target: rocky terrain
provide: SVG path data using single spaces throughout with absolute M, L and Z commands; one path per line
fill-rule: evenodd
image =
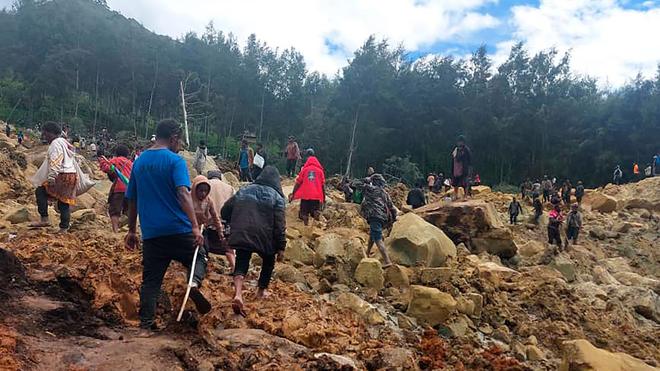
M 331 370 L 341 369 L 396 370 L 440 369 L 477 370 L 651 370 L 660 364 L 660 177 L 625 186 L 609 186 L 588 192 L 583 205 L 585 227 L 579 244 L 554 256 L 547 245 L 544 221 L 539 227 L 524 221 L 515 227 L 505 224 L 509 195 L 493 192 L 487 187 L 476 187 L 474 200 L 450 204 L 442 199 L 412 213 L 400 204 L 404 186 L 392 190 L 403 213 L 385 241 L 396 265 L 383 270 L 377 249 L 366 257 L 367 228 L 357 205 L 342 203 L 340 193 L 333 191 L 320 220 L 307 228 L 296 219 L 298 204 L 288 205 L 286 262 L 277 265 L 270 298 L 266 302 L 253 299 L 257 270 L 248 275 L 247 318 L 234 316 L 230 307 L 232 284 L 224 258 L 212 255 L 203 290 L 214 306 L 211 313 L 198 319 L 193 310 L 181 324 L 174 320 L 183 295 L 185 282 L 184 269 L 173 263 L 166 278 L 158 315 L 165 329 L 152 337 L 137 337 L 136 326 L 141 264 L 141 254 L 124 250 L 121 234 L 112 234 L 104 209 L 109 185 L 94 163 L 80 159 L 99 184 L 78 200 L 71 233 L 57 236 L 46 230 L 29 230 L 28 223 L 38 217 L 29 178 L 43 157 L 45 147 L 19 148 L 0 133 L 0 337 L 0 369 L 54 370 L 167 369 L 198 370 L 288 369 Z M 531 217 L 531 206 L 525 205 L 523 220 Z M 239 185 L 230 173 L 227 181 Z

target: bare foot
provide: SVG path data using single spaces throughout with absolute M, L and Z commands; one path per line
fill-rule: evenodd
M 234 313 L 243 317 L 244 317 L 248 316 L 244 310 L 244 306 L 242 298 L 236 297 L 233 300 L 232 304 L 232 308 Z
M 258 289 L 256 295 L 257 298 L 260 299 L 265 299 L 269 297 L 270 295 L 270 294 L 267 290 L 263 289 Z

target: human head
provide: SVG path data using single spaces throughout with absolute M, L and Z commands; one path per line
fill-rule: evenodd
M 178 153 L 182 148 L 182 142 L 181 138 L 182 130 L 180 125 L 172 118 L 168 119 L 161 120 L 158 124 L 156 128 L 156 141 L 161 145 L 165 146 L 173 152 Z
M 241 146 L 242 148 L 246 148 L 248 144 L 248 141 L 245 139 L 244 138 L 241 142 Z
M 512 202 L 515 202 L 516 201 L 516 197 L 512 197 Z
M 573 203 L 571 206 L 571 210 L 577 211 L 579 207 L 579 204 L 577 203 Z
M 256 146 L 257 150 L 259 150 L 263 149 L 263 144 L 261 143 L 257 143 Z
M 56 123 L 52 121 L 46 121 L 42 126 L 42 132 L 41 137 L 43 142 L 50 144 L 54 140 L 60 137 L 62 130 L 60 126 Z
M 217 179 L 222 180 L 222 172 L 219 170 L 209 170 L 207 173 L 208 180 L 209 179 Z
M 206 142 L 204 140 L 200 140 L 199 145 L 201 147 L 206 147 Z
M 464 146 L 465 144 L 465 139 L 464 135 L 459 135 L 457 139 L 457 146 Z
M 578 181 L 577 183 L 578 185 L 582 185 L 583 184 L 582 181 Z
M 288 142 L 291 143 L 295 140 L 295 137 L 293 136 L 289 136 L 288 138 Z
M 120 157 L 128 157 L 130 153 L 130 152 L 127 146 L 123 144 L 120 144 L 115 147 L 115 156 Z
M 305 152 L 305 155 L 308 157 L 314 156 L 315 154 L 314 150 L 312 148 L 308 148 Z
M 207 178 L 202 175 L 194 177 L 192 184 L 193 183 L 192 189 L 193 193 L 193 197 L 195 200 L 202 201 L 207 198 L 211 188 Z
M 367 176 L 371 176 L 371 175 L 375 174 L 375 171 L 373 167 L 368 167 L 367 172 Z

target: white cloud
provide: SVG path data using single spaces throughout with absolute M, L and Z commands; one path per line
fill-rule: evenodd
M 647 77 L 654 77 L 660 57 L 660 10 L 657 6 L 649 9 L 625 9 L 620 1 L 612 0 L 541 0 L 540 6 L 513 6 L 511 23 L 514 28 L 513 39 L 525 42 L 529 51 L 532 53 L 555 46 L 561 53 L 570 49 L 572 58 L 571 65 L 576 73 L 597 77 L 602 85 L 621 86 L 640 72 Z M 500 63 L 504 61 L 514 42 L 510 40 L 498 44 L 495 60 Z M 646 2 L 646 7 L 655 5 L 651 2 Z
M 310 69 L 332 74 L 338 71 L 371 34 L 389 39 L 394 46 L 402 43 L 407 50 L 417 50 L 439 42 L 465 38 L 475 32 L 497 26 L 500 20 L 479 11 L 482 6 L 495 0 L 275 0 L 186 0 L 108 0 L 109 6 L 125 15 L 136 19 L 155 32 L 178 37 L 191 30 L 201 33 L 208 22 L 213 19 L 216 29 L 234 33 L 242 43 L 252 32 L 272 47 L 287 48 L 293 46 L 304 55 Z M 330 50 L 326 43 L 326 39 L 336 46 L 338 50 Z

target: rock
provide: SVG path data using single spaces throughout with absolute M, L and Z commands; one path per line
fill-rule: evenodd
M 517 271 L 505 267 L 492 262 L 486 262 L 478 265 L 478 270 L 481 277 L 489 281 L 498 287 L 502 282 L 508 281 L 515 276 L 519 274 Z
M 567 282 L 571 282 L 575 281 L 576 275 L 575 264 L 569 259 L 564 256 L 560 255 L 556 256 L 552 263 L 549 266 L 559 271 L 566 280 Z
M 518 254 L 524 257 L 532 257 L 536 255 L 545 251 L 545 247 L 543 243 L 535 240 L 531 240 L 526 243 L 518 247 Z
M 595 347 L 586 340 L 582 339 L 578 340 L 564 341 L 562 345 L 563 351 L 562 363 L 559 368 L 560 371 L 579 370 L 618 371 L 651 371 L 657 369 L 648 365 L 642 361 L 627 354 L 623 353 L 613 353 Z
M 29 211 L 26 207 L 22 207 L 9 211 L 5 219 L 12 224 L 18 224 L 22 223 L 29 222 L 31 218 Z
M 593 308 L 599 310 L 605 310 L 607 306 L 606 300 L 608 300 L 608 294 L 598 285 L 592 282 L 580 282 L 582 283 L 575 284 L 573 288 L 577 297 L 583 302 Z
M 605 230 L 601 228 L 594 228 L 589 231 L 589 235 L 594 238 L 596 238 L 600 240 L 604 240 L 610 238 L 610 239 L 614 239 L 619 238 L 620 234 L 616 232 L 611 230 Z
M 96 204 L 97 204 L 97 200 L 91 195 L 91 192 L 87 192 L 87 193 L 80 195 L 76 197 L 76 205 L 74 206 L 72 211 L 86 209 L 94 209 Z
M 640 213 L 640 217 L 643 219 L 651 219 L 652 215 L 652 213 L 648 210 L 644 210 Z
M 375 307 L 354 294 L 350 293 L 342 293 L 336 298 L 335 302 L 338 307 L 349 309 L 364 319 L 369 324 L 376 325 L 385 323 L 385 319 Z
M 305 283 L 307 282 L 304 275 L 298 270 L 294 267 L 288 264 L 280 263 L 276 265 L 274 275 L 276 278 L 284 282 L 291 283 Z
M 538 345 L 538 341 L 536 337 L 533 335 L 531 335 L 527 338 L 526 343 L 528 345 Z
M 607 269 L 601 266 L 597 266 L 593 268 L 593 277 L 595 282 L 599 284 L 606 285 L 618 285 L 619 283 L 608 271 Z
M 71 215 L 72 220 L 82 223 L 94 221 L 96 218 L 96 211 L 93 209 L 83 209 L 73 212 Z
M 474 312 L 475 308 L 475 303 L 471 300 L 468 298 L 461 296 L 457 298 L 456 297 L 457 305 L 456 309 L 457 307 L 458 312 L 469 316 L 472 316 Z
M 450 259 L 456 259 L 456 248 L 453 242 L 445 235 L 443 231 L 413 213 L 408 213 L 401 217 L 394 225 L 389 237 L 386 242 L 390 256 L 393 262 L 406 266 L 414 266 L 419 264 L 430 267 L 436 267 L 446 265 Z
M 610 273 L 625 272 L 630 272 L 633 270 L 628 263 L 628 260 L 622 257 L 617 257 L 615 258 L 610 258 L 602 260 L 601 263 L 604 264 L 607 269 Z
M 535 345 L 527 345 L 526 348 L 526 355 L 528 360 L 531 361 L 537 361 L 544 360 L 545 356 L 544 352 Z
M 349 357 L 328 353 L 317 353 L 313 355 L 316 358 L 328 357 L 338 364 L 343 371 L 346 367 L 357 370 L 358 368 L 355 361 Z
M 221 344 L 227 344 L 227 348 L 231 351 L 237 352 L 239 355 L 242 350 L 251 349 L 271 349 L 278 354 L 283 362 L 287 360 L 291 361 L 296 353 L 305 352 L 309 352 L 308 348 L 281 337 L 276 336 L 259 329 L 247 329 L 241 328 L 239 329 L 218 329 L 213 334 L 214 339 Z
M 464 337 L 467 333 L 469 329 L 469 323 L 470 323 L 468 318 L 464 316 L 459 316 L 452 319 L 446 326 L 450 331 L 452 336 L 455 337 L 460 338 Z
M 415 318 L 420 322 L 432 326 L 445 322 L 455 310 L 457 304 L 452 296 L 437 289 L 423 286 L 411 285 L 411 299 L 406 314 L 411 317 Z
M 397 322 L 398 326 L 402 329 L 410 330 L 414 330 L 417 326 L 416 320 L 405 315 L 401 313 L 397 312 L 396 315 Z
M 646 199 L 635 198 L 625 201 L 625 208 L 630 209 L 644 209 L 650 211 L 660 211 L 660 202 L 653 202 Z
M 617 223 L 613 228 L 613 230 L 618 233 L 626 233 L 632 228 L 632 224 L 628 222 Z
M 394 264 L 386 269 L 384 277 L 386 286 L 397 287 L 407 287 L 410 285 L 409 270 L 405 267 L 398 265 Z
M 513 240 L 512 232 L 508 229 L 494 229 L 490 231 L 472 239 L 472 248 L 478 253 L 484 251 L 497 256 L 508 259 L 514 257 L 517 253 L 517 246 Z
M 511 351 L 516 359 L 517 359 L 522 362 L 526 361 L 527 359 L 527 348 L 521 343 L 517 341 L 513 341 L 511 345 Z
M 344 261 L 347 260 L 345 244 L 345 240 L 338 234 L 331 233 L 321 236 L 318 240 L 318 245 L 315 251 L 314 264 L 317 268 L 322 266 L 328 258 L 332 258 L 336 260 Z
M 598 192 L 590 192 L 585 195 L 583 201 L 583 205 L 588 206 L 594 211 L 598 211 L 602 213 L 609 213 L 617 210 L 617 201 L 614 197 Z
M 656 292 L 660 292 L 660 281 L 652 278 L 645 277 L 633 272 L 617 272 L 612 276 L 620 283 L 629 286 L 639 286 L 648 288 Z
M 653 291 L 644 287 L 632 286 L 617 286 L 611 288 L 608 293 L 610 297 L 615 297 L 621 301 L 624 305 L 638 313 L 644 317 L 653 321 L 660 322 L 660 297 Z
M 473 186 L 471 187 L 471 191 L 473 195 L 477 195 L 491 193 L 492 191 L 490 187 L 484 185 L 481 185 L 477 186 Z
M 511 335 L 509 330 L 507 326 L 503 325 L 494 330 L 494 331 L 492 335 L 493 337 L 494 338 L 508 344 L 511 342 Z
M 386 347 L 378 351 L 378 366 L 373 369 L 386 370 L 414 370 L 418 369 L 417 363 L 415 357 L 415 355 L 412 350 L 400 347 Z
M 469 292 L 468 297 L 474 304 L 474 309 L 472 315 L 472 317 L 476 318 L 480 318 L 481 316 L 483 305 L 483 297 L 481 294 L 475 293 L 470 293 Z
M 365 248 L 363 243 L 361 239 L 357 238 L 352 238 L 345 244 L 346 254 L 347 259 L 352 271 L 354 271 L 362 260 L 362 259 L 367 257 L 365 252 Z
M 421 270 L 420 280 L 422 284 L 427 285 L 438 285 L 444 282 L 449 281 L 453 272 L 453 269 L 448 267 L 440 267 L 436 268 L 425 268 Z
M 285 254 L 285 258 L 291 261 L 297 261 L 307 265 L 313 264 L 314 256 L 315 252 L 301 239 L 297 239 L 292 241 L 288 243 L 284 253 Z
M 359 264 L 356 269 L 355 273 L 355 277 L 356 281 L 365 286 L 379 290 L 384 287 L 384 277 L 383 270 L 381 264 L 379 260 L 374 258 L 364 258 Z
M 233 188 L 238 189 L 240 186 L 240 182 L 239 180 L 234 173 L 230 172 L 223 172 L 222 179 L 225 182 L 232 186 Z

